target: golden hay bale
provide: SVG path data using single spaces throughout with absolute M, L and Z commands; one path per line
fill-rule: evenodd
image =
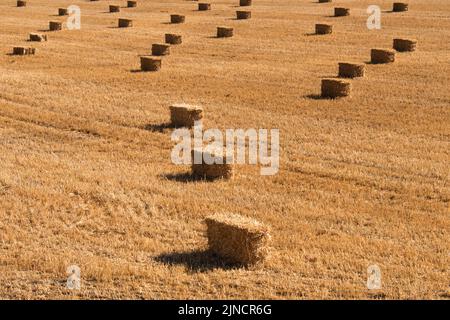
M 176 14 L 172 14 L 171 16 L 170 14 L 170 19 L 171 23 L 176 24 L 180 23 L 184 23 L 185 21 L 185 16 L 183 15 Z
M 393 42 L 393 47 L 396 51 L 403 52 L 411 52 L 416 50 L 417 44 L 417 40 L 413 39 L 394 39 Z
M 26 1 L 22 0 L 18 0 L 17 3 L 17 7 L 26 7 L 27 3 Z
M 128 8 L 137 7 L 137 1 L 129 0 L 131 1 L 127 1 L 127 6 Z
M 170 53 L 170 46 L 169 44 L 165 44 L 155 43 L 157 44 L 152 44 L 152 55 L 156 56 L 160 56 L 169 55 Z
M 217 37 L 219 38 L 228 37 L 232 37 L 234 33 L 234 29 L 231 27 L 226 27 L 220 26 L 222 27 L 217 27 Z
M 250 19 L 251 17 L 251 11 L 236 11 L 236 15 L 237 19 L 241 20 L 242 19 Z
M 13 50 L 13 55 L 34 55 L 36 50 L 34 49 L 36 48 L 28 47 L 14 47 Z
M 110 5 L 109 7 L 109 11 L 112 13 L 116 12 L 120 12 L 120 6 L 118 5 Z
M 363 64 L 349 63 L 339 63 L 339 71 L 338 73 L 339 77 L 347 78 L 364 77 L 365 73 L 365 65 Z
M 29 40 L 32 41 L 40 42 L 44 41 L 47 41 L 47 35 L 34 33 L 31 33 L 29 36 Z
M 223 154 L 222 151 L 224 150 L 210 151 L 193 149 L 191 153 L 192 157 L 192 174 L 195 176 L 204 178 L 209 179 L 216 179 L 220 178 L 225 179 L 231 179 L 233 175 L 233 156 L 230 154 Z M 209 164 L 205 162 L 205 158 L 214 159 L 214 163 Z M 200 163 L 196 163 L 196 159 L 200 159 Z
M 176 44 L 181 44 L 182 42 L 182 36 L 178 34 L 165 34 L 165 42 L 169 44 L 175 45 Z
M 240 6 L 251 6 L 252 4 L 252 0 L 240 0 Z
M 141 56 L 140 58 L 141 66 L 141 70 L 144 71 L 159 71 L 161 68 L 162 63 L 161 59 L 149 56 Z
M 205 221 L 207 228 L 207 232 L 208 244 L 211 251 L 229 262 L 236 263 L 246 266 L 258 264 L 264 261 L 269 256 L 269 244 L 271 239 L 269 227 L 254 219 L 235 214 L 215 214 L 206 218 Z
M 198 10 L 200 11 L 204 11 L 211 10 L 211 4 L 209 3 L 198 3 Z
M 332 25 L 324 24 L 316 24 L 315 26 L 316 34 L 322 35 L 327 34 L 331 34 L 333 29 L 332 30 Z
M 394 4 L 393 2 L 393 12 L 402 12 L 407 11 L 409 10 L 409 6 L 408 3 L 395 2 Z
M 371 52 L 371 63 L 376 64 L 391 63 L 395 61 L 395 51 L 387 49 L 372 49 Z
M 62 30 L 62 22 L 52 21 L 50 21 L 49 24 L 49 30 L 51 31 L 55 31 Z
M 63 16 L 68 15 L 68 10 L 65 8 L 59 8 L 58 10 L 58 14 L 59 16 Z
M 121 28 L 132 27 L 133 25 L 133 20 L 129 19 L 127 19 L 119 18 L 118 21 L 118 27 Z
M 349 8 L 337 7 L 334 9 L 334 13 L 335 17 L 348 16 L 350 15 L 350 10 Z
M 200 121 L 203 117 L 203 109 L 199 106 L 195 106 L 184 104 L 177 104 L 170 106 L 170 110 L 171 122 L 173 126 L 180 127 L 186 127 L 190 128 L 194 126 L 195 121 Z
M 324 79 L 322 80 L 321 89 L 321 96 L 324 98 L 332 98 L 345 97 L 350 95 L 351 91 L 351 83 L 347 81 L 335 79 Z

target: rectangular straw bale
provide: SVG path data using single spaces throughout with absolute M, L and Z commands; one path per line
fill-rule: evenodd
M 49 30 L 51 31 L 55 31 L 62 30 L 62 22 L 56 21 L 50 21 L 49 24 Z
M 118 26 L 119 28 L 123 28 L 132 27 L 133 25 L 133 20 L 130 19 L 120 18 L 118 20 Z
M 47 35 L 43 34 L 34 33 L 30 33 L 29 38 L 30 41 L 36 41 L 38 42 L 47 41 Z
M 189 128 L 194 126 L 195 121 L 200 121 L 203 117 L 203 109 L 199 106 L 190 105 L 186 104 L 175 104 L 169 107 L 170 111 L 171 121 L 174 126 L 187 127 Z
M 14 47 L 13 50 L 13 55 L 34 55 L 35 53 L 35 48 L 29 47 Z
M 168 33 L 166 34 L 165 35 L 165 42 L 169 44 L 175 45 L 176 44 L 181 44 L 182 42 L 182 36 L 180 34 L 176 34 Z
M 191 153 L 192 153 L 192 174 L 195 176 L 212 180 L 217 179 L 231 179 L 233 176 L 233 164 L 234 160 L 232 154 L 226 154 L 226 151 L 222 150 L 211 151 L 209 150 L 193 149 Z M 206 163 L 207 156 L 211 160 L 213 160 L 213 163 Z
M 206 218 L 205 222 L 207 226 L 207 237 L 210 250 L 227 261 L 244 265 L 252 265 L 260 263 L 267 258 L 269 251 L 268 245 L 270 240 L 269 228 L 258 221 L 254 219 L 235 214 L 216 214 Z

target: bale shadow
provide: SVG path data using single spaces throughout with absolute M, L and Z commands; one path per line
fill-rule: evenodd
M 204 177 L 190 173 L 191 172 L 185 172 L 187 173 L 167 174 L 162 175 L 162 177 L 168 180 L 178 182 L 189 183 L 201 181 L 213 181 L 216 179 L 208 179 Z
M 146 70 L 138 69 L 130 69 L 130 72 L 133 73 L 138 73 L 153 74 L 159 72 L 157 71 Z
M 304 96 L 309 99 L 318 100 L 333 100 L 332 98 L 324 97 L 320 94 L 311 94 Z
M 158 262 L 170 265 L 183 265 L 191 272 L 205 272 L 217 269 L 229 270 L 234 269 L 241 267 L 242 266 L 238 264 L 234 264 L 226 262 L 221 259 L 216 255 L 209 250 L 199 250 L 199 249 L 192 251 L 164 253 L 153 258 Z
M 172 124 L 173 123 L 167 122 L 166 123 L 156 124 L 148 124 L 141 128 L 148 131 L 155 132 L 163 133 L 169 130 L 170 129 L 174 129 L 177 127 Z
M 366 62 L 362 62 L 367 65 L 380 66 L 392 64 L 393 63 L 383 63 L 379 62 L 365 61 Z

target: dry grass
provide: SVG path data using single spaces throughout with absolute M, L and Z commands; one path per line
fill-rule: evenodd
M 135 28 L 117 29 L 117 17 L 106 13 L 109 3 L 74 0 L 82 9 L 82 30 L 53 32 L 48 42 L 36 43 L 36 56 L 18 57 L 9 55 L 13 46 L 26 46 L 28 33 L 45 31 L 57 8 L 68 4 L 61 0 L 34 0 L 25 8 L 16 8 L 14 0 L 0 2 L 0 284 L 0 298 L 328 298 L 371 298 L 366 288 L 367 266 L 378 263 L 382 272 L 382 292 L 386 298 L 449 298 L 449 222 L 450 79 L 449 54 L 450 2 L 446 0 L 410 0 L 410 11 L 399 14 L 383 12 L 383 30 L 370 32 L 366 27 L 366 9 L 373 1 L 340 0 L 353 14 L 345 19 L 332 18 L 334 4 L 318 4 L 308 0 L 259 0 L 252 5 L 252 21 L 229 20 L 235 15 L 236 0 L 214 0 L 214 12 L 195 12 L 195 3 L 180 0 L 142 1 L 126 14 L 137 22 Z M 278 176 L 260 176 L 258 167 L 248 165 L 236 166 L 234 180 L 209 182 L 185 179 L 191 168 L 171 164 L 171 129 L 164 126 L 168 118 L 167 106 L 176 101 L 202 105 L 209 113 L 203 125 L 207 128 L 279 128 L 281 133 L 281 167 Z M 203 218 L 217 212 L 233 212 L 252 217 L 272 227 L 272 256 L 260 270 L 226 268 L 208 255 Z M 421 47 L 414 53 L 398 54 L 394 65 L 366 65 L 366 76 L 352 81 L 352 97 L 336 100 L 314 99 L 320 92 L 320 79 L 335 76 L 338 61 L 368 62 L 370 48 L 390 48 L 395 37 L 418 39 Z M 182 33 L 184 42 L 173 54 L 164 58 L 164 67 L 157 73 L 131 72 L 139 68 L 139 55 L 148 54 L 151 43 L 160 42 L 165 33 Z M 65 289 L 67 266 L 80 265 L 82 280 L 80 292 Z M 328 37 L 306 36 L 317 21 L 332 23 L 336 32 Z M 211 36 L 221 23 L 235 27 L 236 36 L 224 42 Z M 187 15 L 186 24 L 168 24 L 171 11 Z M 385 11 L 392 10 L 392 1 L 377 1 Z

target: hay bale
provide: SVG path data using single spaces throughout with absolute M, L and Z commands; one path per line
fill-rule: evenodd
M 59 8 L 58 10 L 58 14 L 59 16 L 63 16 L 68 15 L 68 10 L 65 8 Z
M 332 32 L 332 25 L 324 24 L 316 24 L 315 27 L 316 34 L 320 35 L 331 34 Z
M 28 47 L 14 47 L 13 50 L 13 55 L 34 55 L 36 50 L 34 49 L 36 48 Z
M 118 27 L 121 28 L 132 27 L 133 25 L 133 20 L 129 19 L 127 19 L 119 18 L 118 21 Z
M 195 106 L 184 104 L 177 104 L 170 106 L 170 110 L 171 122 L 173 126 L 180 127 L 186 127 L 190 128 L 194 126 L 195 121 L 200 121 L 203 117 L 203 109 L 199 106 Z
M 241 20 L 242 19 L 250 19 L 251 17 L 251 11 L 236 11 L 236 15 L 237 19 Z
M 175 24 L 184 23 L 185 21 L 185 16 L 183 15 L 176 14 L 172 14 L 170 17 L 170 19 L 171 23 Z
M 363 64 L 349 63 L 339 63 L 339 71 L 338 73 L 339 77 L 347 78 L 364 77 L 365 73 L 365 65 Z
M 395 51 L 386 49 L 372 49 L 371 52 L 371 63 L 376 64 L 391 63 L 395 61 Z
M 170 53 L 170 46 L 169 44 L 165 44 L 155 43 L 157 44 L 152 44 L 152 55 L 156 56 L 160 56 L 169 55 Z
M 47 35 L 34 33 L 31 33 L 29 36 L 29 40 L 32 41 L 40 42 L 47 41 Z
M 193 149 L 191 153 L 192 157 L 192 173 L 194 176 L 201 177 L 207 179 L 231 179 L 233 175 L 233 156 L 231 155 L 223 154 L 223 150 L 211 151 Z M 214 163 L 208 165 L 205 161 L 205 157 L 212 159 L 214 159 Z M 195 159 L 201 159 L 200 163 L 195 163 Z
M 251 6 L 252 4 L 252 0 L 240 0 L 240 6 Z
M 120 12 L 120 6 L 118 5 L 110 5 L 109 8 L 109 12 L 113 13 L 118 12 Z
M 51 31 L 55 31 L 62 30 L 62 22 L 52 21 L 50 21 L 49 24 L 49 30 Z
M 236 263 L 246 266 L 258 264 L 262 262 L 268 257 L 269 251 L 269 244 L 271 239 L 269 227 L 254 219 L 235 214 L 216 214 L 206 218 L 208 244 L 211 251 L 229 262 Z
M 416 50 L 417 44 L 417 40 L 413 39 L 394 39 L 393 42 L 393 47 L 396 51 L 401 52 L 411 52 Z
M 159 71 L 161 68 L 162 63 L 161 59 L 150 56 L 141 56 L 140 58 L 141 66 L 141 70 L 144 71 Z
M 137 7 L 137 1 L 131 0 L 129 1 L 127 1 L 127 7 L 130 8 Z
M 209 3 L 198 3 L 198 11 L 206 11 L 211 10 L 211 4 Z
M 324 98 L 332 98 L 332 99 L 336 98 L 349 96 L 351 92 L 351 83 L 347 81 L 335 79 L 324 79 L 322 80 L 321 89 L 321 96 Z
M 177 44 L 181 44 L 182 42 L 182 36 L 178 34 L 165 34 L 165 42 L 169 44 L 175 45 Z
M 395 2 L 394 4 L 393 2 L 393 12 L 404 12 L 409 10 L 409 6 L 408 3 Z
M 329 3 L 333 1 L 331 0 L 320 0 L 317 2 L 322 3 Z
M 334 9 L 334 13 L 335 17 L 348 16 L 350 15 L 350 9 L 348 8 L 341 7 L 337 7 Z
M 232 37 L 234 34 L 234 29 L 231 27 L 226 27 L 220 26 L 222 27 L 217 27 L 217 37 L 219 38 L 228 37 Z
M 25 7 L 27 6 L 27 2 L 23 0 L 18 0 L 16 4 L 18 8 L 19 7 Z

